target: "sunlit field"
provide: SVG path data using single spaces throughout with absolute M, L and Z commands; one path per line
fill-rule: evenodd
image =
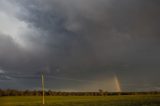
M 0 97 L 0 106 L 160 106 L 160 95 L 134 95 L 124 96 L 120 95 L 122 96 L 49 96 L 45 97 L 45 105 L 42 105 L 42 97 L 40 96 L 12 96 Z

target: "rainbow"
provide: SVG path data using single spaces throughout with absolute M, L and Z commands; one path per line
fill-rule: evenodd
M 121 88 L 120 83 L 118 79 L 117 75 L 114 75 L 115 88 L 116 92 L 121 92 L 122 91 Z

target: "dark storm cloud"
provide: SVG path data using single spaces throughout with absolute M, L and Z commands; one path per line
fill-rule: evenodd
M 141 89 L 141 84 L 134 87 L 126 87 L 125 84 L 138 82 L 151 84 L 153 88 L 156 87 L 159 82 L 159 76 L 160 48 L 159 50 L 160 42 L 159 32 L 160 22 L 159 20 L 160 16 L 160 2 L 157 0 L 120 0 L 122 1 L 114 0 L 44 0 L 27 0 L 17 1 L 16 4 L 21 8 L 21 12 L 16 17 L 27 24 L 32 31 L 28 31 L 23 38 L 31 49 L 27 50 L 16 45 L 12 39 L 1 36 L 2 42 L 0 42 L 1 56 L 0 54 L 1 62 L 0 60 L 1 66 L 5 70 L 14 70 L 15 72 L 26 73 L 30 73 L 34 74 L 39 73 L 43 70 L 50 74 L 63 77 L 83 79 L 96 79 L 103 75 L 109 76 L 107 75 L 117 74 L 124 85 L 121 87 L 125 90 L 134 90 L 136 87 Z M 58 87 L 63 88 L 62 86 L 76 86 L 75 82 L 69 85 L 62 83 L 62 85 L 58 84 L 58 79 L 53 82 L 56 83 Z

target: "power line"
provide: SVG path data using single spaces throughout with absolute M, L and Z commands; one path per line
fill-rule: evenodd
M 0 80 L 5 80 L 20 79 L 24 79 L 28 80 L 37 79 L 41 79 L 41 78 L 40 74 L 36 74 L 38 75 L 34 74 L 34 75 L 32 74 L 25 75 L 23 74 L 7 73 L 3 73 L 3 75 L 1 72 L 0 76 Z M 46 74 L 47 77 L 44 79 L 49 80 L 49 79 L 64 80 L 77 82 L 81 82 L 84 83 L 82 82 L 89 83 L 107 83 L 105 82 L 95 81 L 91 80 L 79 79 L 71 78 L 59 76 L 57 76 Z M 122 86 L 126 86 L 128 87 L 132 86 L 130 87 L 137 86 L 145 86 L 143 87 L 148 86 L 154 86 L 152 85 L 156 86 L 160 86 L 160 84 L 154 83 L 155 84 L 151 83 L 153 84 L 147 84 L 149 83 L 145 84 L 146 83 L 142 84 L 129 83 L 131 84 L 123 83 L 121 83 Z

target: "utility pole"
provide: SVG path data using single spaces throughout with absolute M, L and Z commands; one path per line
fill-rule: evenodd
M 42 104 L 44 105 L 45 104 L 45 100 L 44 95 L 45 97 L 44 85 L 44 76 L 42 72 L 42 94 L 43 92 L 42 97 Z

